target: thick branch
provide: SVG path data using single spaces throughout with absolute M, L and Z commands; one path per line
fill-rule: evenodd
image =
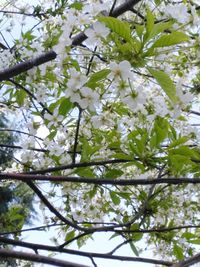
M 27 248 L 33 249 L 35 251 L 39 250 L 52 251 L 62 253 L 66 253 L 68 254 L 81 256 L 91 258 L 97 258 L 108 259 L 124 261 L 141 262 L 153 264 L 158 264 L 167 266 L 171 266 L 173 263 L 168 261 L 158 260 L 146 258 L 138 257 L 130 257 L 126 256 L 112 255 L 101 253 L 86 252 L 68 249 L 61 248 L 53 246 L 43 245 L 32 243 L 14 240 L 6 238 L 0 237 L 0 242 L 7 244 L 9 244 L 22 247 Z
M 50 61 L 56 58 L 57 54 L 52 50 L 50 51 L 45 53 L 35 58 L 19 63 L 16 65 L 0 72 L 0 82 L 4 80 L 8 80 L 8 79 L 20 74 L 33 68 L 40 65 Z M 128 0 L 122 4 L 114 10 L 112 12 L 109 16 L 116 17 L 117 17 L 129 10 L 141 0 Z M 87 36 L 82 32 L 81 32 L 73 38 L 72 45 L 73 46 L 77 46 L 87 39 Z
M 0 173 L 0 180 L 18 180 L 27 181 L 25 182 L 36 180 L 47 181 L 66 182 L 81 183 L 92 184 L 101 185 L 105 184 L 110 185 L 123 185 L 121 186 L 128 185 L 144 185 L 165 184 L 171 184 L 175 185 L 182 184 L 200 184 L 200 179 L 198 178 L 162 178 L 147 180 L 149 179 L 115 179 L 117 180 L 110 179 L 98 178 L 76 177 L 64 176 L 42 175 L 27 174 L 19 173 Z
M 0 82 L 4 80 L 7 80 L 13 77 L 31 69 L 34 67 L 35 67 L 50 61 L 56 58 L 57 54 L 53 51 L 52 50 L 50 51 L 45 53 L 35 58 L 22 62 L 21 62 L 14 66 L 4 70 L 0 72 Z
M 18 259 L 26 260 L 34 262 L 42 263 L 46 263 L 50 265 L 64 267 L 87 267 L 86 265 L 78 264 L 61 260 L 40 255 L 36 254 L 28 253 L 26 252 L 16 251 L 4 249 L 0 249 L 0 258 L 5 258 L 7 259 L 8 257 Z

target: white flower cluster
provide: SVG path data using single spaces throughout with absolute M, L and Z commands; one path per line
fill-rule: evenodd
M 58 113 L 59 111 L 58 109 L 54 109 L 54 110 L 53 114 L 45 113 L 44 118 L 49 121 L 48 124 L 48 128 L 50 128 L 52 126 L 56 127 L 60 126 L 61 123 L 64 119 L 64 117 Z
M 0 70 L 2 71 L 4 69 L 8 68 L 8 66 L 9 66 L 13 63 L 15 62 L 14 54 L 12 53 L 8 50 L 2 50 L 4 51 L 0 52 Z
M 189 13 L 188 12 L 187 6 L 184 4 L 180 3 L 180 4 L 171 5 L 167 5 L 165 8 L 165 14 L 177 20 L 177 22 L 182 23 L 188 23 L 191 17 Z
M 87 81 L 87 77 L 80 72 L 76 71 L 76 69 L 74 68 L 70 68 L 72 69 L 69 69 L 70 78 L 67 83 L 67 88 L 65 92 L 65 96 L 70 98 L 71 103 L 76 103 L 83 109 L 87 109 L 87 108 L 92 111 L 95 111 L 95 106 L 97 106 L 99 102 L 99 95 L 97 92 L 86 86 L 84 86 Z
M 85 42 L 86 42 L 86 44 L 94 46 L 101 45 L 101 42 L 102 38 L 106 38 L 110 31 L 105 25 L 97 21 L 93 24 L 92 28 L 89 28 L 85 30 L 85 33 L 88 38 L 87 39 Z

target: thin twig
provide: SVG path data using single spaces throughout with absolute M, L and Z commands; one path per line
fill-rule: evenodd
M 72 227 L 78 230 L 83 230 L 86 229 L 79 226 L 67 219 L 60 213 L 58 211 L 47 199 L 38 188 L 32 181 L 28 181 L 27 184 L 36 194 L 39 198 L 52 213 L 63 222 Z
M 76 156 L 77 152 L 78 140 L 79 134 L 80 124 L 82 112 L 82 110 L 79 106 L 79 111 L 77 123 L 75 136 L 74 145 L 73 151 L 72 164 L 76 164 Z
M 30 97 L 37 101 L 37 99 L 34 94 L 30 92 L 30 91 L 20 84 L 11 79 L 8 79 L 8 81 L 9 81 L 17 87 L 21 89 L 27 93 Z M 42 102 L 38 102 L 43 109 L 44 110 L 48 112 L 48 113 L 52 115 L 53 114 Z

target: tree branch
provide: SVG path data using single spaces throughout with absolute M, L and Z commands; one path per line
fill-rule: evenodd
M 115 160 L 94 161 L 92 162 L 82 162 L 73 164 L 73 163 L 68 165 L 64 165 L 53 167 L 51 167 L 46 169 L 36 170 L 28 172 L 25 173 L 27 174 L 41 174 L 50 173 L 55 171 L 59 171 L 69 169 L 71 169 L 83 167 L 96 166 L 103 166 L 109 164 L 121 163 L 125 163 L 133 161 L 134 160 L 113 159 Z
M 65 267 L 87 267 L 86 265 L 78 264 L 70 262 L 52 258 L 45 256 L 41 256 L 43 255 L 29 253 L 25 252 L 9 250 L 0 248 L 0 258 L 9 258 L 7 257 L 18 259 L 26 260 L 34 262 L 45 263 L 56 266 Z
M 171 266 L 173 263 L 168 261 L 158 260 L 140 257 L 133 257 L 114 255 L 110 255 L 106 253 L 100 253 L 86 252 L 68 249 L 61 248 L 54 246 L 44 245 L 33 243 L 26 242 L 0 237 L 0 242 L 7 244 L 33 249 L 34 251 L 39 250 L 51 251 L 81 256 L 90 258 L 99 258 L 117 260 L 124 261 L 141 262 L 153 264 L 158 264 L 167 266 Z
M 13 132 L 26 135 L 31 136 L 32 136 L 37 139 L 43 141 L 44 139 L 29 133 L 22 131 L 14 129 L 4 128 L 0 128 L 0 131 L 4 131 Z
M 25 149 L 23 147 L 19 146 L 4 144 L 0 144 L 0 147 L 5 148 L 20 149 Z M 30 150 L 40 152 L 44 152 L 44 153 L 49 151 L 45 149 L 33 148 L 27 148 L 24 150 Z
M 77 149 L 78 143 L 79 131 L 81 118 L 82 112 L 82 110 L 79 106 L 79 111 L 77 123 L 75 135 L 74 145 L 72 159 L 72 163 L 75 164 L 76 164 L 76 159 Z
M 27 184 L 36 194 L 49 210 L 58 218 L 63 222 L 72 227 L 75 229 L 80 230 L 84 230 L 86 229 L 79 226 L 67 219 L 61 214 L 58 211 L 47 199 L 38 188 L 31 180 L 27 182 Z
M 172 265 L 171 267 L 188 267 L 195 264 L 200 262 L 200 253 L 197 254 L 191 257 L 186 259 L 186 260 L 180 262 Z
M 186 178 L 182 177 L 178 178 L 171 178 L 147 179 L 115 179 L 117 180 L 110 179 L 98 178 L 76 177 L 64 176 L 42 175 L 27 174 L 21 173 L 0 173 L 0 180 L 19 180 L 24 181 L 26 182 L 35 180 L 40 181 L 48 181 L 65 182 L 82 183 L 100 185 L 106 184 L 109 185 L 131 185 L 135 186 L 140 185 L 145 185 L 166 184 L 176 185 L 183 184 L 200 184 L 200 179 L 198 178 Z
M 28 228 L 12 231 L 0 232 L 0 236 L 4 235 L 9 236 L 7 235 L 18 234 L 24 232 L 39 231 L 44 231 L 46 227 L 47 228 L 48 228 L 60 226 L 64 226 L 67 224 L 65 223 L 54 223 L 52 224 L 43 225 L 29 228 Z
M 7 79 L 18 88 L 19 88 L 23 90 L 32 98 L 37 101 L 37 99 L 34 94 L 30 92 L 30 91 L 20 84 L 14 81 L 15 80 Z M 42 102 L 38 102 L 43 109 L 44 110 L 48 112 L 48 113 L 52 115 L 52 112 L 46 107 L 45 106 Z
M 56 58 L 57 56 L 57 54 L 52 50 L 50 51 L 45 53 L 35 58 L 21 62 L 16 65 L 4 70 L 0 72 L 0 82 L 4 80 L 7 80 L 22 73 L 40 65 L 50 61 Z
M 195 110 L 190 110 L 189 113 L 199 116 L 200 116 L 200 112 L 194 111 Z

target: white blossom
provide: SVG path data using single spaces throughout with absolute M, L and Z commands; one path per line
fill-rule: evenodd
M 83 97 L 79 103 L 80 107 L 84 109 L 87 108 L 88 108 L 92 111 L 95 111 L 95 105 L 97 105 L 99 100 L 99 95 L 95 90 L 94 92 L 91 88 L 87 87 L 82 87 L 81 89 L 81 93 L 82 97 Z
M 59 124 L 63 121 L 64 117 L 63 116 L 58 114 L 59 110 L 58 112 L 58 109 L 55 109 L 52 115 L 48 113 L 45 113 L 44 118 L 49 121 L 48 124 L 49 129 L 52 126 L 56 127 L 60 125 Z
M 126 60 L 123 61 L 119 63 L 119 64 L 115 62 L 111 62 L 109 65 L 111 72 L 108 76 L 109 79 L 112 79 L 117 80 L 117 81 L 122 79 L 123 80 L 132 79 L 133 75 L 132 77 L 131 67 L 130 63 Z
M 86 40 L 87 44 L 98 45 L 102 44 L 101 43 L 101 38 L 106 38 L 110 31 L 105 25 L 98 21 L 94 23 L 92 28 L 89 28 L 85 30 L 85 35 L 89 38 Z
M 80 72 L 79 72 L 74 68 L 70 68 L 69 70 L 70 78 L 67 83 L 68 90 L 69 89 L 70 89 L 74 91 L 75 91 L 79 88 L 83 86 L 87 81 L 87 77 Z
M 187 6 L 183 4 L 177 4 L 173 5 L 167 5 L 165 9 L 165 14 L 169 16 L 170 16 L 175 19 L 180 23 L 188 23 L 190 19 L 190 16 L 187 9 Z

